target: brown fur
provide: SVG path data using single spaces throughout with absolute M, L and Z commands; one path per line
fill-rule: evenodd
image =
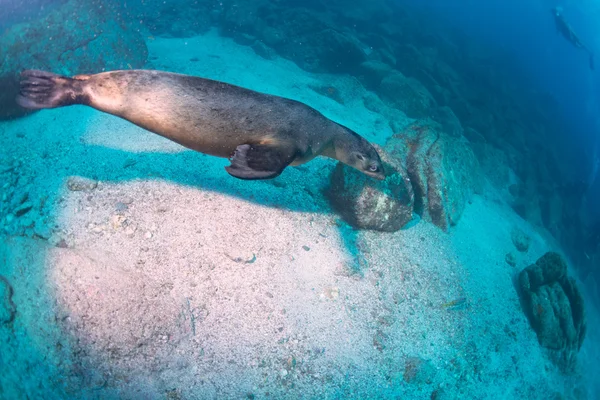
M 125 119 L 143 128 L 167 138 L 193 150 L 220 157 L 231 157 L 240 145 L 262 145 L 275 150 L 277 154 L 291 155 L 290 165 L 302 164 L 321 154 L 337 159 L 381 179 L 381 173 L 373 174 L 364 169 L 365 165 L 358 166 L 352 153 L 358 152 L 367 155 L 367 162 L 379 163 L 379 157 L 368 142 L 352 131 L 328 119 L 314 109 L 296 101 L 257 92 L 221 82 L 197 77 L 158 71 L 145 70 L 109 71 L 92 75 L 80 75 L 68 78 L 41 71 L 24 71 L 18 101 L 22 106 L 30 108 L 50 108 L 76 104 L 84 104 Z M 254 160 L 261 156 L 254 154 Z

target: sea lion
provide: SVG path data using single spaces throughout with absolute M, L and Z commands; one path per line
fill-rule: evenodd
M 588 52 L 589 56 L 589 65 L 591 70 L 595 70 L 594 64 L 594 60 L 592 52 L 587 48 L 575 33 L 571 26 L 567 23 L 562 14 L 562 7 L 554 7 L 551 11 L 554 17 L 556 27 L 558 32 L 570 43 L 577 48 L 581 48 Z
M 53 108 L 81 104 L 121 117 L 145 129 L 199 152 L 230 159 L 231 164 L 225 168 L 230 175 L 242 179 L 267 179 L 276 177 L 289 165 L 304 164 L 320 154 L 335 159 L 379 180 L 386 178 L 377 152 L 369 142 L 351 130 L 327 118 L 316 110 L 300 102 L 254 91 L 226 83 L 198 77 L 153 70 L 129 70 L 105 72 L 91 75 L 79 75 L 71 78 L 37 70 L 26 70 L 21 73 L 20 88 L 17 103 L 23 107 L 31 109 Z

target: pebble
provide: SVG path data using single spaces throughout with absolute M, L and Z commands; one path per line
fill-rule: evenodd
M 34 235 L 40 238 L 45 240 L 49 240 L 52 235 L 52 230 L 48 225 L 44 224 L 36 224 L 35 228 L 34 229 Z
M 153 236 L 152 232 L 148 231 L 146 231 L 146 233 L 144 235 L 145 238 L 148 239 L 152 238 Z
M 528 235 L 519 229 L 517 227 L 511 231 L 511 238 L 514 245 L 518 251 L 523 252 L 527 252 L 530 245 L 531 239 Z
M 129 208 L 127 204 L 123 202 L 118 202 L 117 204 L 116 202 L 115 208 L 117 212 L 118 213 L 122 213 L 128 210 L 128 208 Z
M 16 311 L 14 303 L 12 302 L 13 290 L 8 280 L 4 277 L 0 275 L 0 323 L 9 323 L 14 319 Z
M 15 216 L 20 217 L 24 215 L 30 211 L 33 207 L 33 204 L 29 202 L 26 202 L 19 207 L 14 210 L 14 212 Z
M 113 215 L 110 220 L 111 227 L 116 230 L 122 227 L 124 224 L 127 218 L 121 215 Z
M 74 191 L 90 191 L 96 189 L 98 185 L 98 182 L 90 179 L 79 177 L 70 177 L 67 182 L 67 186 L 69 190 Z
M 514 267 L 517 265 L 517 261 L 515 255 L 512 253 L 507 253 L 505 257 L 505 259 L 506 263 L 513 267 Z

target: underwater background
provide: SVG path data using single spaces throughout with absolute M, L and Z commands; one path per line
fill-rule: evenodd
M 598 56 L 600 4 L 594 1 L 547 1 L 259 0 L 187 1 L 0 0 L 0 399 L 284 399 L 600 399 L 600 290 L 600 70 L 591 68 L 589 54 Z M 157 69 L 214 79 L 303 102 L 376 144 L 389 176 L 379 183 L 325 156 L 290 168 L 273 180 L 241 181 L 225 173 L 230 161 L 193 152 L 116 117 L 88 107 L 77 106 L 30 112 L 15 103 L 22 69 L 40 69 L 69 76 L 121 69 Z M 558 32 L 553 9 L 557 7 L 586 48 L 577 48 Z

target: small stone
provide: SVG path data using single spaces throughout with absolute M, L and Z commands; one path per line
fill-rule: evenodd
M 515 267 L 517 263 L 517 261 L 515 255 L 511 252 L 510 252 L 506 254 L 505 259 L 506 263 L 513 267 Z
M 122 202 L 118 202 L 117 204 L 116 202 L 115 208 L 117 212 L 118 213 L 122 213 L 128 210 L 128 206 L 126 203 Z
M 310 251 L 310 247 L 309 246 L 303 245 L 302 248 L 306 251 Z
M 134 225 L 129 225 L 125 230 L 125 234 L 128 236 L 132 236 L 134 235 L 136 230 L 136 226 Z
M 111 218 L 110 223 L 112 228 L 116 230 L 122 227 L 125 221 L 126 221 L 126 217 L 125 217 L 121 215 L 113 215 Z
M 49 240 L 52 235 L 52 229 L 46 224 L 36 224 L 34 231 L 34 236 L 38 237 L 38 238 L 46 240 Z
M 518 251 L 523 252 L 527 252 L 530 245 L 531 239 L 529 236 L 519 229 L 517 227 L 511 231 L 511 238 L 513 243 Z
M 436 371 L 429 361 L 422 359 L 418 357 L 410 357 L 406 360 L 403 377 L 405 382 L 409 383 L 420 384 L 431 384 L 435 377 Z
M 288 375 L 288 371 L 286 369 L 282 369 L 280 372 L 281 377 L 286 377 Z
M 339 296 L 339 288 L 337 287 L 330 287 L 325 289 L 324 293 L 326 297 L 332 300 L 337 300 Z
M 151 239 L 153 236 L 152 232 L 148 231 L 146 231 L 144 235 L 145 238 L 147 239 Z
M 18 217 L 20 217 L 24 215 L 30 211 L 33 207 L 33 204 L 29 202 L 26 202 L 19 207 L 14 210 L 14 214 Z
M 8 280 L 4 277 L 0 275 L 0 324 L 10 323 L 15 318 L 16 308 L 12 300 L 13 293 L 13 289 Z
M 100 233 L 104 231 L 105 229 L 105 225 L 99 225 L 92 228 L 92 232 L 96 233 Z
M 67 182 L 67 186 L 69 190 L 74 191 L 89 191 L 93 190 L 98 187 L 98 182 L 90 179 L 79 177 L 70 177 Z

